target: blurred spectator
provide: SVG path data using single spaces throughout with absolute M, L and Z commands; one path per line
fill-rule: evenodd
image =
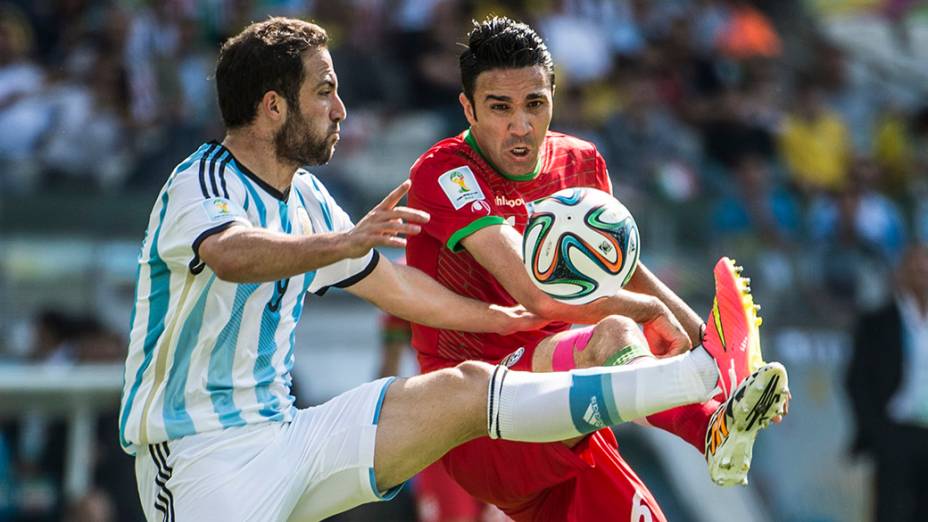
M 918 0 L 881 0 L 880 4 L 896 43 L 897 47 L 906 54 L 912 54 L 912 42 L 911 31 L 909 27 L 908 17 L 917 5 L 923 3 Z
M 128 170 L 128 141 L 122 113 L 118 104 L 121 75 L 116 62 L 94 49 L 86 49 L 81 53 L 74 53 L 63 74 L 51 81 L 46 90 L 47 105 L 53 116 L 37 158 L 49 172 L 74 181 L 71 186 L 87 185 L 105 188 L 120 187 Z
M 65 522 L 111 522 L 117 520 L 113 503 L 109 495 L 101 490 L 93 490 L 76 501 L 71 507 L 65 519 Z
M 766 159 L 772 158 L 774 152 L 773 137 L 766 121 L 762 118 L 754 117 L 760 114 L 763 104 L 754 98 L 754 93 L 743 87 L 730 87 L 723 90 L 713 103 L 715 109 L 702 121 L 703 142 L 707 159 L 729 169 L 736 168 L 745 158 L 754 157 Z M 730 180 L 726 179 L 722 183 L 726 183 Z
M 814 72 L 815 80 L 819 83 L 824 101 L 826 106 L 835 111 L 848 129 L 850 143 L 855 153 L 865 153 L 869 150 L 872 139 L 873 123 L 882 95 L 862 80 L 860 67 L 855 68 L 849 55 L 840 47 L 822 37 L 816 37 L 809 45 L 809 57 L 811 62 L 807 69 Z
M 758 155 L 747 155 L 737 162 L 732 171 L 734 182 L 717 202 L 713 214 L 713 230 L 725 236 L 746 236 L 762 243 L 769 247 L 786 247 L 799 239 L 801 230 L 801 215 L 799 205 L 792 193 L 776 180 L 775 175 L 768 162 Z
M 116 410 L 101 414 L 95 421 L 97 425 L 96 442 L 90 463 L 97 472 L 95 480 L 106 485 L 105 491 L 125 494 L 116 502 L 103 490 L 94 491 L 65 509 L 63 483 L 67 431 L 64 422 L 41 411 L 27 411 L 14 421 L 4 424 L 0 438 L 13 442 L 17 450 L 13 463 L 14 490 L 9 503 L 17 521 L 51 521 L 55 520 L 96 521 L 117 520 L 112 511 L 118 507 L 122 519 L 137 512 L 131 461 L 126 460 L 119 447 L 112 442 L 112 434 L 116 432 Z M 62 366 L 84 363 L 121 362 L 124 356 L 126 343 L 118 335 L 106 329 L 96 319 L 48 308 L 41 311 L 34 317 L 32 345 L 28 358 L 36 364 Z M 0 496 L 3 492 L 3 476 L 0 468 Z M 0 499 L 0 514 L 4 505 Z
M 825 106 L 821 87 L 811 78 L 807 77 L 800 80 L 796 93 L 796 105 L 785 118 L 780 137 L 780 149 L 793 180 L 806 194 L 826 190 L 837 190 L 842 188 L 846 182 L 851 150 L 847 127 L 840 117 Z
M 72 363 L 76 357 L 76 343 L 77 325 L 75 320 L 69 316 L 57 310 L 47 309 L 39 312 L 34 322 L 34 328 L 33 332 L 34 338 L 33 346 L 30 352 L 30 358 L 34 360 L 49 364 L 61 364 Z
M 860 160 L 854 168 L 852 178 L 844 189 L 835 195 L 818 195 L 811 204 L 807 216 L 811 242 L 809 250 L 818 259 L 816 284 L 821 284 L 820 297 L 830 302 L 826 309 L 829 317 L 836 317 L 872 307 L 882 301 L 890 290 L 885 283 L 887 275 L 898 260 L 906 239 L 906 226 L 897 204 L 872 188 L 872 181 L 878 171 L 870 161 Z
M 135 124 L 142 127 L 158 123 L 164 116 L 163 112 L 169 114 L 174 112 L 175 107 L 163 103 L 171 104 L 173 95 L 177 87 L 175 79 L 176 70 L 173 58 L 177 55 L 181 34 L 179 22 L 181 10 L 175 1 L 151 2 L 143 9 L 136 11 L 130 22 L 124 54 L 124 62 L 128 73 L 130 93 L 130 114 Z
M 352 2 L 338 13 L 341 17 L 337 22 L 343 27 L 356 29 L 348 31 L 344 36 L 333 42 L 332 53 L 334 62 L 339 64 L 339 93 L 343 101 L 353 114 L 362 111 L 381 110 L 389 113 L 400 109 L 411 95 L 394 57 L 381 50 L 391 47 L 385 38 L 386 29 L 382 23 L 383 12 L 375 7 L 373 2 Z
M 615 10 L 619 9 L 618 3 L 590 1 L 585 2 L 564 0 L 561 6 L 544 19 L 539 26 L 558 69 L 559 81 L 583 83 L 604 78 L 610 71 L 612 63 L 610 56 L 610 42 L 605 33 L 604 21 L 610 18 L 616 18 Z M 624 44 L 628 50 L 636 50 L 641 47 L 640 35 L 630 35 L 624 39 L 634 40 Z M 629 20 L 625 19 L 625 24 L 617 24 L 617 33 L 634 33 L 636 28 Z
M 30 36 L 32 31 L 22 13 L 8 5 L 0 5 L 0 128 L 8 129 L 0 135 L 0 190 L 13 190 L 18 192 L 30 189 L 38 183 L 36 168 L 32 160 L 40 139 L 50 123 L 51 114 L 41 95 L 45 82 L 45 73 L 30 56 L 32 42 Z
M 124 357 L 125 349 L 123 341 L 119 335 L 107 329 L 97 319 L 87 316 L 75 316 L 53 309 L 46 309 L 39 312 L 34 320 L 33 335 L 33 345 L 29 355 L 31 360 L 45 364 L 59 365 L 83 362 L 119 362 Z
M 919 243 L 908 250 L 897 272 L 895 296 L 886 305 L 859 318 L 854 335 L 854 350 L 847 377 L 847 386 L 856 420 L 856 436 L 851 452 L 873 456 L 876 465 L 875 482 L 876 503 L 873 520 L 899 522 L 928 520 L 928 446 L 925 442 L 928 438 L 928 246 Z
M 634 185 L 641 189 L 651 186 L 656 175 L 673 166 L 684 172 L 692 172 L 699 161 L 700 145 L 698 136 L 687 126 L 678 120 L 669 107 L 660 101 L 656 78 L 648 71 L 628 70 L 615 74 L 624 87 L 622 108 L 605 123 L 604 134 L 607 146 L 602 150 L 615 181 L 623 185 Z M 684 190 L 677 190 L 673 199 L 679 200 L 689 198 L 695 190 L 695 186 L 686 186 Z M 575 129 L 566 132 L 583 135 Z M 564 112 L 564 107 L 559 105 L 558 114 Z M 679 183 L 673 187 L 681 188 Z
M 809 222 L 811 237 L 820 245 L 825 244 L 850 246 L 854 245 L 876 252 L 889 264 L 894 264 L 898 260 L 906 241 L 906 224 L 901 210 L 895 202 L 875 189 L 882 175 L 881 171 L 874 162 L 866 159 L 858 159 L 853 165 L 849 182 L 836 196 L 821 196 L 815 199 L 809 211 Z
M 928 176 L 928 104 L 911 115 L 899 109 L 891 109 L 885 112 L 877 123 L 873 145 L 874 158 L 887 174 L 883 187 L 896 197 L 903 197 L 911 193 L 916 183 L 924 183 Z
M 769 58 L 778 56 L 781 52 L 781 43 L 779 37 L 770 20 L 747 0 L 728 0 L 728 22 L 720 32 L 717 42 L 720 49 L 724 54 L 737 59 L 745 59 L 758 57 Z

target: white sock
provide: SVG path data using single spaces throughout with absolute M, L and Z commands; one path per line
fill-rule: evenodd
M 714 388 L 718 382 L 719 376 L 719 370 L 713 358 L 705 349 L 702 345 L 694 348 L 691 352 L 695 366 L 705 386 L 709 388 Z
M 709 398 L 716 384 L 717 374 L 712 360 L 704 350 L 700 349 L 677 356 L 629 366 L 602 367 L 564 372 L 540 373 L 510 371 L 502 366 L 496 368 L 489 384 L 488 413 L 488 431 L 491 438 L 535 442 L 561 441 L 595 431 L 606 426 L 627 422 L 678 406 L 701 402 Z

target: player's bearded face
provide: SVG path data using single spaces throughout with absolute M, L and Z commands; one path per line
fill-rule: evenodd
M 542 66 L 512 69 L 494 69 L 483 72 L 476 79 L 473 100 L 473 114 L 468 110 L 469 100 L 462 96 L 462 102 L 473 133 L 483 153 L 497 169 L 506 174 L 519 176 L 532 173 L 538 165 L 545 138 L 552 116 L 552 87 L 547 73 Z
M 320 130 L 311 126 L 307 120 L 298 109 L 289 112 L 283 127 L 276 134 L 274 140 L 276 153 L 278 158 L 301 165 L 319 165 L 327 163 L 331 158 L 334 152 L 335 140 L 331 138 L 337 130 L 337 124 L 333 124 L 328 128 Z
M 334 147 L 339 138 L 339 123 L 346 118 L 346 108 L 337 93 L 337 79 L 331 57 L 327 49 L 323 48 L 317 52 L 309 52 L 304 55 L 303 62 L 306 75 L 297 100 L 289 105 L 286 121 L 274 136 L 275 149 L 278 159 L 298 165 L 319 165 L 327 163 L 334 153 Z

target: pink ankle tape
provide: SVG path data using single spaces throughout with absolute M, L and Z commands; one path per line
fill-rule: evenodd
M 574 355 L 575 347 L 577 352 L 583 351 L 586 347 L 593 334 L 594 326 L 590 327 L 574 330 L 569 333 L 565 338 L 558 342 L 554 350 L 552 358 L 552 369 L 555 371 L 567 371 L 575 368 Z

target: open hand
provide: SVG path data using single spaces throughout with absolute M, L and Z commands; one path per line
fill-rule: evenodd
M 362 256 L 373 248 L 378 246 L 404 248 L 406 244 L 406 236 L 418 234 L 421 230 L 420 224 L 427 223 L 430 218 L 429 214 L 423 211 L 401 206 L 396 206 L 410 188 L 411 182 L 407 180 L 397 187 L 359 221 L 351 230 L 346 233 L 347 243 L 347 257 L 354 258 Z

